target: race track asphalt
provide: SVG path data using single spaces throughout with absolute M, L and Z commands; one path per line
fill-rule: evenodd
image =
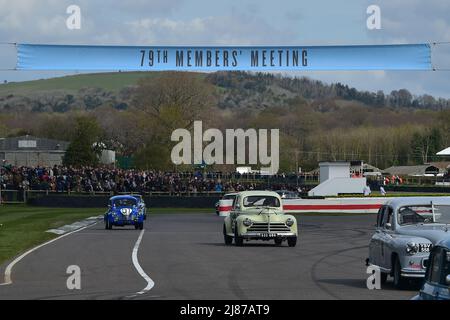
M 177 213 L 151 214 L 146 221 L 145 230 L 137 255 L 141 268 L 154 282 L 154 288 L 143 294 L 138 294 L 148 283 L 137 271 L 132 261 L 132 251 L 141 232 L 130 227 L 105 230 L 102 222 L 58 240 L 31 253 L 15 265 L 12 274 L 12 284 L 0 287 L 0 299 L 271 299 L 409 299 L 418 293 L 418 285 L 413 286 L 407 290 L 395 290 L 390 280 L 379 290 L 368 290 L 366 286 L 367 275 L 364 262 L 368 252 L 367 246 L 373 230 L 375 215 L 329 216 L 299 216 L 300 237 L 296 247 L 291 249 L 285 242 L 280 248 L 270 242 L 249 242 L 244 247 L 224 246 L 222 231 L 223 219 L 213 214 Z M 68 290 L 66 285 L 67 277 L 66 270 L 69 265 L 78 265 L 81 269 L 81 290 Z M 7 263 L 0 267 L 0 282 L 2 282 Z

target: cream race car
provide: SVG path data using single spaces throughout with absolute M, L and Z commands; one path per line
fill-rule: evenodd
M 245 191 L 238 194 L 231 210 L 230 215 L 225 218 L 224 222 L 223 231 L 225 244 L 230 245 L 234 241 L 237 246 L 242 246 L 244 241 L 255 240 L 273 240 L 276 245 L 281 245 L 285 239 L 290 247 L 294 247 L 297 242 L 298 235 L 296 218 L 291 215 L 284 214 L 280 195 L 275 192 L 269 191 Z

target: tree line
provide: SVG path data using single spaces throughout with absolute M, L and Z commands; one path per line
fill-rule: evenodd
M 189 73 L 167 72 L 151 78 L 143 78 L 130 92 L 126 108 L 117 108 L 107 103 L 88 110 L 84 109 L 70 110 L 66 112 L 35 112 L 29 111 L 0 114 L 0 136 L 13 136 L 25 134 L 70 141 L 65 161 L 68 165 L 95 165 L 101 148 L 114 149 L 119 155 L 133 158 L 136 167 L 148 169 L 171 170 L 193 170 L 192 166 L 174 166 L 170 160 L 170 153 L 174 144 L 170 139 L 172 131 L 178 128 L 191 129 L 194 121 L 202 120 L 204 128 L 233 129 L 241 128 L 270 129 L 280 129 L 280 172 L 294 172 L 300 167 L 305 171 L 316 168 L 318 161 L 333 160 L 362 160 L 382 169 L 394 165 L 421 164 L 441 159 L 435 156 L 436 152 L 450 145 L 450 108 L 438 99 L 428 100 L 424 97 L 414 97 L 403 89 L 385 96 L 380 92 L 366 95 L 340 84 L 326 85 L 320 82 L 304 78 L 287 78 L 272 74 L 224 73 L 215 73 L 204 76 Z M 209 170 L 232 171 L 233 167 L 216 165 Z

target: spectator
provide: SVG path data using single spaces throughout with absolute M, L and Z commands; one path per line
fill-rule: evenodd
M 364 197 L 365 195 L 366 197 L 371 195 L 371 190 L 369 185 L 366 185 L 363 190 Z

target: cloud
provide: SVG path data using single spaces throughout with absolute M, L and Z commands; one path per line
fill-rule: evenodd
M 141 19 L 127 22 L 126 24 L 130 33 L 135 35 L 136 39 L 139 43 L 166 45 L 258 45 L 283 44 L 292 42 L 291 32 L 288 30 L 281 30 L 269 24 L 264 20 L 256 16 L 241 13 L 237 13 L 233 15 L 228 15 L 201 17 L 197 17 L 189 20 L 179 20 L 164 18 L 153 18 Z

